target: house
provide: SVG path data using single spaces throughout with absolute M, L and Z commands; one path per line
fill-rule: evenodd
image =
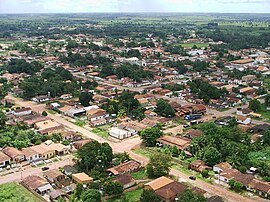
M 166 185 L 156 190 L 155 193 L 157 195 L 163 200 L 161 201 L 168 202 L 174 202 L 178 195 L 184 192 L 187 188 L 187 186 L 181 183 L 174 181 L 173 182 Z
M 60 189 L 55 189 L 53 190 L 49 193 L 49 197 L 51 201 L 54 201 L 61 197 L 67 196 L 66 195 L 66 193 Z
M 53 169 L 54 170 L 49 170 L 43 173 L 44 177 L 52 184 L 56 185 L 59 188 L 61 188 L 69 185 L 70 183 L 69 177 L 68 179 L 62 172 L 61 172 L 57 170 Z
M 50 192 L 52 190 L 53 190 L 52 186 L 50 184 L 45 178 L 38 175 L 32 175 L 28 176 L 21 181 L 21 184 L 26 187 L 26 188 L 34 191 L 42 195 L 43 195 Z
M 144 124 L 137 121 L 132 121 L 128 122 L 121 122 L 118 126 L 118 128 L 123 129 L 124 129 L 130 132 L 134 135 L 139 133 L 142 130 L 147 128 L 148 126 Z
M 113 137 L 121 140 L 132 136 L 132 133 L 126 130 L 116 127 L 113 127 L 109 129 L 109 135 Z
M 83 172 L 81 173 L 72 174 L 72 180 L 76 183 L 85 184 L 89 184 L 93 182 L 93 178 L 87 175 L 87 174 Z
M 251 112 L 252 113 L 254 111 L 248 108 L 242 108 L 244 109 L 239 108 L 241 109 L 237 109 L 236 114 L 242 116 L 249 116 Z
M 222 162 L 213 166 L 213 171 L 219 173 L 223 172 L 228 169 L 232 169 L 232 166 L 228 163 L 226 162 Z
M 50 100 L 49 97 L 50 96 L 44 95 L 40 96 L 39 96 L 32 98 L 32 101 L 37 102 L 45 102 Z
M 220 179 L 218 180 L 228 183 L 229 181 L 230 180 L 235 178 L 235 176 L 240 175 L 241 172 L 236 169 L 227 169 L 225 170 L 219 174 L 218 178 Z
M 122 184 L 124 189 L 127 189 L 135 185 L 136 183 L 136 182 L 132 177 L 131 175 L 126 173 L 127 174 L 120 175 L 113 179 L 114 182 L 118 182 L 118 183 Z
M 87 139 L 84 139 L 73 142 L 73 144 L 72 145 L 76 148 L 74 149 L 79 149 L 80 148 L 87 143 L 93 141 L 93 140 L 89 138 L 85 138 Z
M 99 108 L 97 109 L 92 109 L 86 112 L 88 120 L 92 122 L 95 121 L 102 119 L 108 118 L 109 116 L 110 115 L 106 112 L 107 111 Z
M 0 169 L 1 169 L 9 165 L 11 160 L 11 158 L 7 155 L 1 151 L 0 152 Z
M 234 118 L 230 116 L 223 116 L 225 117 L 221 117 L 215 120 L 215 123 L 219 125 L 229 125 L 230 121 Z
M 82 134 L 81 133 L 69 130 L 70 131 L 65 131 L 61 133 L 62 138 L 63 140 L 67 140 L 73 142 L 79 140 L 83 139 L 82 138 Z
M 270 128 L 270 125 L 268 124 L 260 124 L 258 125 L 257 125 L 251 128 L 250 131 L 253 133 L 263 133 Z
M 17 149 L 13 147 L 7 147 L 3 149 L 2 152 L 11 158 L 11 161 L 19 163 L 17 162 L 21 162 L 24 161 L 25 157 L 23 153 Z
M 71 176 L 73 174 L 78 173 L 78 170 L 73 166 L 69 165 L 65 165 L 63 168 L 65 174 L 69 176 Z
M 191 139 L 185 137 L 177 136 L 170 136 L 166 135 L 164 136 L 163 136 L 157 139 L 157 142 L 161 143 L 163 145 L 175 146 L 179 149 L 181 150 L 185 150 L 188 149 L 189 146 L 191 142 Z
M 141 166 L 142 165 L 138 162 L 134 160 L 130 160 L 130 161 L 125 162 L 121 164 L 108 169 L 107 168 L 107 172 L 109 172 L 113 174 L 113 175 L 117 175 L 124 174 L 129 172 L 138 170 Z
M 145 189 L 149 189 L 155 191 L 175 181 L 171 179 L 164 176 L 163 176 L 161 177 L 160 177 L 147 183 L 143 186 L 145 186 Z
M 23 108 L 12 111 L 12 114 L 17 117 L 28 115 L 32 114 L 32 109 L 28 107 L 27 108 Z
M 23 148 L 21 152 L 24 154 L 26 160 L 30 163 L 38 161 L 42 159 L 42 158 L 41 154 L 34 150 L 30 148 Z
M 56 156 L 56 151 L 54 149 L 50 148 L 43 144 L 39 144 L 41 145 L 35 145 L 30 147 L 31 150 L 35 151 L 35 152 L 40 154 L 42 159 L 44 159 L 44 160 L 52 158 Z
M 196 160 L 192 162 L 188 165 L 188 168 L 198 172 L 201 172 L 206 169 L 210 169 L 210 167 L 206 165 L 204 161 L 200 160 Z
M 198 137 L 202 135 L 203 135 L 203 131 L 198 129 L 189 129 L 187 132 L 186 130 L 185 137 L 187 137 L 191 139 Z
M 53 120 L 49 119 L 50 120 L 46 120 L 38 122 L 37 122 L 33 125 L 35 125 L 35 128 L 37 128 L 39 133 L 43 135 L 46 134 L 50 135 L 50 134 L 54 133 L 61 132 L 64 130 L 64 126 L 60 124 Z
M 269 182 L 261 181 L 263 180 L 253 179 L 249 184 L 248 190 L 252 191 L 261 196 L 269 199 L 270 197 L 270 184 Z
M 252 119 L 249 117 L 239 115 L 235 117 L 237 118 L 236 119 L 237 123 L 247 125 L 251 124 Z

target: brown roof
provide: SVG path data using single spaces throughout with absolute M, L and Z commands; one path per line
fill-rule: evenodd
M 54 179 L 60 176 L 61 176 L 65 175 L 61 172 L 55 169 L 47 171 L 44 173 L 44 175 L 45 177 L 49 179 Z
M 187 186 L 182 184 L 178 182 L 174 182 L 176 181 L 173 182 L 168 184 L 156 190 L 155 193 L 162 198 L 165 199 L 169 200 L 176 197 L 179 193 L 183 193 L 187 188 Z
M 88 138 L 80 140 L 74 142 L 73 145 L 76 149 L 78 149 L 87 143 L 93 141 L 92 139 Z
M 83 173 L 78 173 L 72 174 L 72 179 L 76 181 L 77 182 L 85 183 L 89 183 L 89 182 L 93 181 L 93 178 L 87 175 L 86 173 L 82 172 Z
M 215 167 L 219 167 L 220 168 L 224 171 L 225 170 L 233 168 L 232 167 L 229 163 L 225 162 L 221 162 L 221 163 L 215 165 Z
M 39 154 L 39 153 L 34 150 L 30 148 L 24 148 L 23 147 L 22 152 L 25 156 L 27 159 L 27 157 L 31 157 L 31 156 Z
M 1 151 L 7 155 L 12 158 L 16 158 L 17 156 L 21 156 L 24 154 L 22 152 L 17 149 L 13 147 L 7 147 L 5 148 Z
M 249 186 L 257 190 L 262 191 L 266 193 L 270 193 L 270 184 L 269 182 L 261 181 L 263 180 L 253 179 L 249 184 Z
M 226 171 L 225 169 L 223 173 L 222 171 L 220 175 L 227 178 L 227 179 L 231 179 L 236 177 L 234 176 L 240 175 L 241 172 L 236 169 L 226 169 Z
M 203 131 L 198 129 L 191 129 L 187 131 L 187 135 L 188 135 L 193 138 L 196 137 L 203 135 Z
M 126 173 L 127 174 L 120 175 L 113 179 L 115 180 L 112 181 L 118 182 L 123 185 L 129 184 L 130 183 L 134 181 L 135 181 L 130 174 Z
M 28 108 L 23 108 L 15 110 L 15 111 L 13 112 L 18 113 L 26 111 L 33 110 L 31 108 L 27 107 Z
M 246 186 L 248 186 L 254 178 L 254 176 L 252 175 L 240 173 L 234 177 L 234 180 L 240 182 Z
M 4 153 L 0 151 L 0 162 L 7 161 L 11 159 L 9 156 Z
M 33 190 L 35 190 L 41 186 L 48 184 L 50 183 L 45 179 L 45 178 L 38 175 L 32 175 L 28 176 L 22 180 L 22 183 L 25 184 L 25 185 Z
M 164 144 L 169 145 L 174 145 L 181 149 L 185 149 L 190 145 L 191 139 L 184 137 L 178 137 L 170 136 L 164 135 L 166 136 L 162 136 L 156 140 Z
M 118 175 L 119 174 L 128 172 L 132 170 L 138 169 L 141 165 L 140 163 L 134 160 L 131 160 L 127 162 L 121 164 L 108 169 L 106 170 L 108 171 L 114 174 L 114 175 Z
M 190 190 L 192 190 L 192 192 L 198 193 L 203 195 L 204 193 L 205 195 L 206 191 L 198 187 L 194 187 Z
M 232 63 L 239 64 L 245 64 L 250 63 L 254 61 L 253 59 L 242 59 L 238 60 L 232 61 Z
M 173 181 L 173 180 L 164 176 L 163 176 L 161 177 L 160 177 L 150 182 L 145 184 L 145 186 L 147 186 L 151 188 L 151 189 L 155 191 L 175 181 Z

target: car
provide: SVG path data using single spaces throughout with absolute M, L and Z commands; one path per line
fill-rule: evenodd
M 217 118 L 215 117 L 217 116 L 212 116 L 213 119 Z
M 183 127 L 185 128 L 191 126 L 188 124 L 184 124 Z
M 194 180 L 196 180 L 196 177 L 194 176 L 189 176 L 189 179 Z
M 51 169 L 48 167 L 43 167 L 41 168 L 43 172 L 44 171 Z

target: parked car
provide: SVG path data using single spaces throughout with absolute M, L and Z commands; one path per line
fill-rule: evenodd
M 48 167 L 43 167 L 41 168 L 43 172 L 44 171 L 51 169 Z
M 189 179 L 194 180 L 196 180 L 196 177 L 194 176 L 189 176 Z

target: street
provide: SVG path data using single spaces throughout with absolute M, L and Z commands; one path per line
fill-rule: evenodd
M 127 152 L 130 156 L 132 158 L 145 165 L 149 162 L 149 159 L 143 156 L 141 156 L 132 152 L 132 148 L 140 145 L 141 141 L 139 137 L 135 137 L 115 143 L 105 139 L 89 131 L 82 127 L 77 126 L 70 122 L 65 120 L 64 118 L 57 114 L 48 114 L 49 117 L 61 124 L 73 130 L 77 131 L 81 133 L 86 137 L 96 140 L 100 142 L 105 142 L 109 143 L 112 148 L 114 152 Z M 229 201 L 236 202 L 253 202 L 251 201 L 263 202 L 267 200 L 257 197 L 254 200 L 237 194 L 217 185 L 213 185 L 198 179 L 199 180 L 193 181 L 189 180 L 188 175 L 175 169 L 171 169 L 170 174 L 171 174 L 184 179 L 193 185 L 201 188 L 205 190 L 209 193 L 214 195 L 218 195 Z M 26 101 L 19 98 L 16 98 L 10 94 L 6 97 L 9 99 L 14 99 L 15 103 L 21 106 L 27 107 L 31 107 L 36 112 L 40 113 L 45 110 L 45 104 L 38 104 L 30 101 Z M 17 181 L 22 178 L 20 172 L 2 177 L 0 177 L 0 183 L 3 183 L 13 181 Z M 34 174 L 38 174 L 42 173 L 41 168 L 30 168 L 22 172 L 23 176 Z M 68 159 L 60 162 L 54 163 L 49 167 L 53 168 L 57 168 L 67 164 L 69 164 Z M 235 112 L 235 109 L 233 109 L 223 112 L 219 112 L 218 116 L 227 115 L 231 114 L 231 113 Z

